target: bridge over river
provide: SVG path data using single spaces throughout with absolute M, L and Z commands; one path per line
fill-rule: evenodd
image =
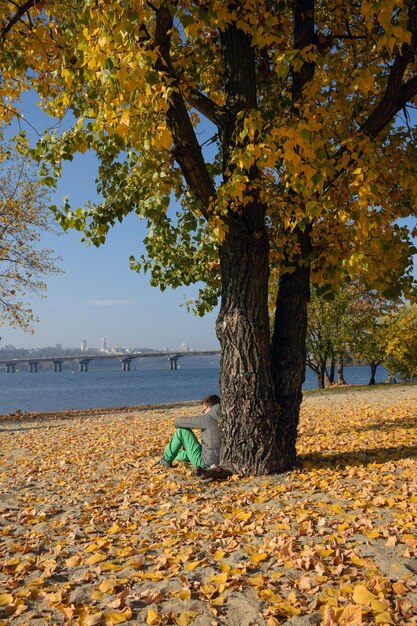
M 15 373 L 18 365 L 27 365 L 30 372 L 36 373 L 40 363 L 49 363 L 53 364 L 53 372 L 62 372 L 62 366 L 64 362 L 77 362 L 81 372 L 87 372 L 90 361 L 117 359 L 121 361 L 123 371 L 130 371 L 131 364 L 132 360 L 154 357 L 162 357 L 168 360 L 169 369 L 174 370 L 178 369 L 178 359 L 182 357 L 203 356 L 217 355 L 220 354 L 220 350 L 204 350 L 200 351 L 174 352 L 151 352 L 100 354 L 84 354 L 72 356 L 23 358 L 0 360 L 0 367 L 5 367 L 7 373 Z

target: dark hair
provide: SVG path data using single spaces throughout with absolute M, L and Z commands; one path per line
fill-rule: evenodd
M 220 404 L 220 400 L 219 396 L 215 395 L 207 395 L 209 396 L 204 397 L 202 401 L 202 404 L 211 408 L 212 407 L 217 404 Z

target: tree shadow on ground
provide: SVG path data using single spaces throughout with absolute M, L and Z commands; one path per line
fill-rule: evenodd
M 412 416 L 399 419 L 378 420 L 371 424 L 367 424 L 363 426 L 355 427 L 355 432 L 363 432 L 375 430 L 385 431 L 393 431 L 402 428 L 417 429 L 417 416 Z M 336 430 L 335 432 L 338 434 L 352 433 L 352 429 L 350 428 Z
M 298 467 L 302 469 L 307 469 L 312 467 L 319 468 L 336 468 L 334 467 L 345 468 L 351 466 L 367 466 L 375 463 L 380 464 L 392 461 L 397 461 L 417 458 L 417 446 L 397 446 L 399 447 L 381 448 L 377 448 L 361 450 L 355 450 L 347 452 L 333 453 L 319 452 L 299 455 L 298 460 Z

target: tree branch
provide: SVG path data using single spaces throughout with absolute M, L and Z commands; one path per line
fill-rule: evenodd
M 23 5 L 18 8 L 14 16 L 13 16 L 2 30 L 2 38 L 4 39 L 6 35 L 11 29 L 28 11 L 39 3 L 39 0 L 27 0 Z
M 201 113 L 215 125 L 219 128 L 223 127 L 227 119 L 227 114 L 225 109 L 217 104 L 212 100 L 194 88 L 190 90 L 190 94 L 187 99 L 190 104 Z
M 403 77 L 408 65 L 416 53 L 417 49 L 417 2 L 411 2 L 408 24 L 408 29 L 411 33 L 411 44 L 403 43 L 401 53 L 397 55 L 391 68 L 384 96 L 363 124 L 360 130 L 372 138 L 376 138 L 379 133 L 393 120 L 395 116 L 407 103 L 407 99 L 416 95 L 417 89 L 416 81 L 415 77 L 403 85 L 402 84 Z
M 316 43 L 314 15 L 314 0 L 297 0 L 294 4 L 294 49 L 302 50 L 308 46 Z M 301 98 L 304 87 L 311 81 L 314 75 L 315 67 L 315 62 L 304 62 L 298 71 L 292 71 L 292 105 L 293 113 L 298 114 L 298 102 Z
M 408 21 L 408 29 L 411 33 L 411 44 L 403 43 L 401 53 L 397 55 L 391 68 L 388 79 L 386 90 L 380 101 L 362 125 L 359 131 L 369 136 L 371 139 L 375 139 L 378 135 L 395 117 L 398 112 L 406 106 L 408 101 L 417 95 L 417 77 L 413 77 L 402 85 L 402 80 L 408 65 L 413 59 L 417 51 L 417 4 L 414 0 L 410 6 L 410 11 Z M 348 167 L 356 162 L 356 160 L 351 160 L 347 167 L 337 172 L 335 176 L 328 184 L 325 188 L 326 193 L 339 177 L 345 172 Z M 341 146 L 332 159 L 336 162 L 345 154 L 346 150 L 345 146 Z
M 414 77 L 408 81 L 402 86 L 401 91 L 401 97 L 402 101 L 406 103 L 417 95 L 417 77 Z
M 365 40 L 365 41 L 369 38 L 365 35 L 359 35 L 339 34 L 332 34 L 330 37 L 334 39 L 349 40 Z
M 174 77 L 175 83 L 167 115 L 167 124 L 173 138 L 174 144 L 173 154 L 181 169 L 187 184 L 202 204 L 201 212 L 207 220 L 209 216 L 208 210 L 211 198 L 215 192 L 215 188 L 209 173 L 182 95 L 179 90 L 177 81 L 175 78 L 170 58 L 171 31 L 173 24 L 173 19 L 167 4 L 163 3 L 156 14 L 155 46 L 160 55 L 156 67 L 159 71 L 163 71 Z

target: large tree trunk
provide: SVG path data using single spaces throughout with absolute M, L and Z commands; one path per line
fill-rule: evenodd
M 289 469 L 294 466 L 296 458 L 296 441 L 300 407 L 302 399 L 302 386 L 305 379 L 306 357 L 307 309 L 310 294 L 310 268 L 307 259 L 310 249 L 310 230 L 299 231 L 298 235 L 301 246 L 301 256 L 300 263 L 292 273 L 285 273 L 281 276 L 277 297 L 273 335 L 271 345 L 271 363 L 276 399 L 281 409 L 281 414 L 277 430 L 277 444 L 283 469 Z
M 256 204 L 243 208 L 238 214 L 232 214 L 228 219 L 229 232 L 220 250 L 222 281 L 222 292 L 221 307 L 216 326 L 217 335 L 221 344 L 220 385 L 222 401 L 222 439 L 221 464 L 242 475 L 278 473 L 287 467 L 287 460 L 283 459 L 276 442 L 277 423 L 280 413 L 278 404 L 274 397 L 269 355 L 269 321 L 267 305 L 269 264 L 267 231 L 265 227 L 264 208 Z
M 296 459 L 296 442 L 300 407 L 302 399 L 302 386 L 305 379 L 306 357 L 307 309 L 310 294 L 310 266 L 309 257 L 311 250 L 310 236 L 311 224 L 303 228 L 297 227 L 292 234 L 298 237 L 300 245 L 300 258 L 288 259 L 288 265 L 296 269 L 290 273 L 282 272 L 277 297 L 273 335 L 271 346 L 271 361 L 276 399 L 282 411 L 276 434 L 276 438 L 283 469 L 289 469 L 294 466 Z M 295 0 L 294 5 L 294 48 L 302 50 L 315 42 L 314 23 L 314 0 Z M 298 70 L 292 70 L 292 99 L 291 114 L 296 117 L 301 114 L 303 90 L 314 76 L 314 62 L 304 62 Z
M 269 320 L 267 304 L 269 265 L 269 243 L 265 220 L 265 207 L 254 199 L 244 206 L 230 208 L 225 219 L 228 231 L 219 251 L 222 282 L 221 307 L 216 326 L 217 335 L 221 344 L 220 387 L 222 399 L 222 437 L 221 464 L 241 474 L 267 474 L 281 471 L 283 467 L 276 445 L 276 427 L 279 414 L 279 407 L 274 396 L 269 356 Z M 224 180 L 231 176 L 235 166 L 229 159 L 234 146 L 241 112 L 257 108 L 255 53 L 251 38 L 232 23 L 220 34 L 225 70 L 226 106 L 229 114 L 222 127 Z M 254 166 L 249 174 L 253 182 L 253 190 L 250 195 L 256 198 L 259 174 Z

